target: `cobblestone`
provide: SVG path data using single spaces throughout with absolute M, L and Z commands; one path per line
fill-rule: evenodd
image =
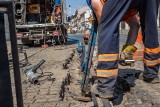
M 45 103 L 43 107 L 56 107 L 56 104 L 58 103 L 51 102 L 49 103 Z
M 46 103 L 47 101 L 47 99 L 45 98 L 41 99 L 36 99 L 35 103 L 36 102 L 37 103 Z
M 40 85 L 34 85 L 29 82 L 27 82 L 27 79 L 25 75 L 21 72 L 22 78 L 22 86 L 24 102 L 24 107 L 91 107 L 93 106 L 93 102 L 83 102 L 75 101 L 73 98 L 73 94 L 80 94 L 80 82 L 79 82 L 81 79 L 80 70 L 78 66 L 79 64 L 77 56 L 73 58 L 75 60 L 68 66 L 70 66 L 69 70 L 63 70 L 62 68 L 62 64 L 67 57 L 68 59 L 68 57 L 72 51 L 72 49 L 76 49 L 76 46 L 71 44 L 72 48 L 68 48 L 69 46 L 68 47 L 61 50 L 62 47 L 58 46 L 57 45 L 56 50 L 54 47 L 50 47 L 33 56 L 29 58 L 29 62 L 33 65 L 40 61 L 40 59 L 45 59 L 46 61 L 41 68 L 44 72 L 48 72 L 54 74 L 50 77 L 54 79 L 49 81 L 47 80 L 49 79 L 44 79 L 47 77 L 40 78 L 41 82 L 40 81 Z M 122 103 L 119 105 L 115 105 L 115 107 L 160 107 L 160 102 L 159 104 L 160 98 L 160 85 L 154 85 L 148 84 L 140 80 L 136 79 L 135 79 L 134 83 L 136 84 L 135 86 L 131 88 L 132 90 L 126 93 L 126 92 L 122 93 L 124 94 Z M 137 61 L 134 67 L 121 67 L 120 65 L 120 71 L 131 72 L 139 71 L 143 72 L 143 64 L 141 61 Z M 71 74 L 71 84 L 66 87 L 63 85 L 64 81 L 67 76 L 68 72 Z M 36 47 L 38 48 L 29 48 L 27 51 L 28 56 L 32 55 L 33 54 L 43 49 Z M 14 103 L 16 105 L 15 92 L 14 86 L 15 87 L 13 76 L 13 73 L 11 75 L 13 91 Z M 60 93 L 61 95 L 64 99 L 60 97 Z M 126 35 L 125 38 L 127 37 Z M 20 60 L 22 59 L 21 57 Z M 64 95 L 65 92 L 65 97 Z
M 30 106 L 28 107 L 43 107 L 44 103 L 33 103 L 35 104 L 30 104 Z
M 44 58 L 46 62 L 41 67 L 44 72 L 45 75 L 52 74 L 54 74 L 49 77 L 53 79 L 49 81 L 49 80 L 45 78 L 50 78 L 46 76 L 45 76 L 39 79 L 40 80 L 40 84 L 38 85 L 34 85 L 29 82 L 28 81 L 26 75 L 25 75 L 21 72 L 22 85 L 23 97 L 24 103 L 24 107 L 55 107 L 60 100 L 61 102 L 60 94 L 62 82 L 65 77 L 66 79 L 67 73 L 67 71 L 62 69 L 62 65 L 63 61 L 69 56 L 72 51 L 70 51 L 70 48 L 56 51 L 54 51 L 54 47 L 50 47 L 42 51 L 38 54 L 34 55 L 33 56 L 29 58 L 29 63 L 33 64 L 31 66 L 35 65 L 36 63 L 40 61 L 40 59 Z M 43 49 L 39 48 L 30 48 L 26 50 L 28 55 L 29 56 Z M 13 75 L 13 72 L 11 75 L 12 83 L 12 87 L 15 87 Z M 15 89 L 13 88 L 14 99 L 14 103 L 16 104 L 15 93 Z M 20 55 L 20 60 L 24 58 L 21 58 L 24 56 Z M 56 46 L 60 48 L 62 47 L 60 46 Z M 68 53 L 67 55 L 63 53 Z M 57 64 L 61 62 L 61 66 L 60 64 Z M 36 71 L 39 72 L 39 70 Z M 40 74 L 35 74 L 38 75 Z
M 50 98 L 49 97 L 47 102 L 57 102 L 61 100 L 62 99 L 56 96 L 54 97 Z
M 35 101 L 35 99 L 26 98 L 24 101 L 24 103 L 26 103 L 33 104 Z

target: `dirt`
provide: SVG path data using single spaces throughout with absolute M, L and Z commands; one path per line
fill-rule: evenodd
M 137 78 L 140 73 L 143 72 L 143 62 L 141 61 L 136 61 L 134 66 L 133 67 L 127 66 L 126 67 L 122 66 L 119 65 L 120 70 L 119 71 L 119 77 L 122 82 L 118 82 L 121 87 L 121 89 L 117 91 L 120 92 L 120 96 L 119 94 L 120 99 L 116 100 L 115 99 L 116 103 L 114 102 L 113 101 L 114 107 L 160 107 L 160 85 L 158 84 L 150 84 L 138 79 L 139 78 Z M 71 105 L 74 104 L 74 106 L 72 107 L 93 107 L 93 103 L 92 101 L 88 102 L 75 102 L 75 98 L 73 97 L 81 95 L 80 82 L 82 78 L 81 69 L 79 69 L 80 64 L 78 61 L 78 55 L 75 55 L 75 57 L 72 63 L 69 68 L 72 69 L 68 72 L 73 75 L 71 75 L 71 81 L 70 85 L 65 89 L 67 89 L 66 96 L 67 94 L 66 101 L 72 102 Z M 126 78 L 125 79 L 125 80 L 122 79 Z M 74 101 L 75 103 L 75 104 L 73 103 Z M 127 74 L 127 79 L 126 77 Z

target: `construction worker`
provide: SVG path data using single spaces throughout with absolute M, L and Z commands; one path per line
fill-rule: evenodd
M 62 11 L 60 5 L 61 4 L 60 0 L 55 0 L 55 4 L 53 13 L 51 14 L 55 14 L 55 23 L 57 24 L 61 24 L 62 20 L 61 19 L 61 13 Z
M 143 39 L 144 44 L 145 48 L 144 55 L 144 71 L 141 77 L 145 81 L 151 83 L 159 83 L 159 79 L 158 74 L 160 62 L 160 52 L 158 40 L 157 21 L 157 16 L 158 10 L 159 0 L 108 0 L 104 5 L 102 13 L 99 31 L 98 46 L 98 63 L 97 68 L 96 70 L 98 79 L 98 83 L 93 85 L 91 88 L 91 92 L 92 92 L 102 98 L 106 98 L 108 99 L 113 98 L 113 95 L 117 78 L 118 74 L 118 64 L 119 42 L 119 24 L 126 12 L 131 10 L 134 9 L 138 9 L 138 11 L 140 15 L 140 21 L 142 29 Z
M 123 19 L 129 26 L 130 28 L 128 35 L 128 37 L 125 45 L 123 45 L 121 55 L 120 53 L 120 58 L 121 62 L 120 60 L 121 63 L 119 64 L 126 65 L 124 60 L 128 59 L 130 59 L 128 60 L 133 59 L 133 55 L 134 53 L 137 49 L 134 45 L 136 41 L 140 25 L 139 24 L 138 16 L 136 15 L 137 13 L 138 12 L 133 10 L 131 11 L 124 16 Z M 87 3 L 89 6 L 94 12 L 98 21 L 99 24 L 100 22 L 100 20 L 103 7 L 104 3 L 104 0 L 87 0 Z

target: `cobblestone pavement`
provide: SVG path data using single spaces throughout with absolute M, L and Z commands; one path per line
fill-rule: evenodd
M 63 107 L 65 106 L 56 105 L 63 99 L 64 95 L 64 82 L 66 77 L 67 79 L 68 70 L 64 70 L 62 65 L 72 52 L 73 48 L 74 50 L 76 46 L 73 44 L 74 45 L 50 47 L 46 49 L 43 49 L 39 47 L 32 48 L 26 49 L 27 54 L 29 58 L 29 63 L 31 64 L 29 67 L 33 66 L 38 63 L 42 58 L 43 60 L 44 58 L 45 62 L 41 67 L 41 68 L 43 71 L 45 76 L 44 77 L 40 77 L 41 76 L 41 71 L 42 70 L 38 69 L 36 75 L 39 76 L 40 78 L 40 84 L 38 85 L 30 84 L 32 83 L 28 82 L 26 75 L 22 72 L 21 73 L 22 83 L 23 97 L 24 103 L 24 107 Z M 14 85 L 13 71 L 11 74 L 12 84 L 14 103 L 16 106 L 15 88 L 14 90 L 15 83 Z M 24 58 L 23 54 L 20 54 L 20 61 L 24 59 Z
M 121 81 L 125 83 L 120 83 L 122 87 L 122 89 L 118 90 L 119 97 L 118 100 L 116 100 L 113 102 L 118 105 L 113 106 L 116 107 L 160 107 L 160 85 L 158 84 L 150 84 L 138 79 L 136 75 L 138 73 L 143 72 L 143 62 L 141 61 L 137 61 L 134 67 L 125 67 L 119 66 L 120 70 L 119 71 L 119 77 L 123 78 L 125 77 L 127 81 L 131 84 L 127 84 L 123 81 Z M 65 100 L 66 100 L 73 103 L 70 104 L 74 107 L 93 107 L 93 102 L 83 103 L 85 102 L 75 102 L 74 97 L 75 96 L 77 96 L 81 94 L 80 89 L 80 85 L 79 81 L 81 80 L 80 71 L 80 69 L 76 66 L 78 66 L 77 59 L 69 67 L 73 69 L 69 72 L 72 74 L 71 77 L 71 82 L 70 86 L 67 87 L 67 90 L 66 95 L 68 95 Z M 127 78 L 124 76 L 128 75 L 128 77 Z M 114 102 L 116 101 L 116 103 Z M 77 91 L 74 91 L 75 90 Z
M 137 79 L 139 73 L 143 72 L 143 62 L 141 61 L 136 61 L 134 66 L 133 67 L 127 66 L 126 67 L 122 66 L 119 65 L 119 74 L 120 80 L 124 79 L 125 77 L 125 81 L 120 82 L 120 89 L 116 92 L 119 94 L 118 99 L 114 100 L 113 103 L 115 104 L 114 107 L 160 107 L 160 85 L 158 84 L 150 84 L 138 79 L 138 77 Z M 71 104 L 71 106 L 76 107 L 93 107 L 93 102 L 86 102 L 88 103 L 80 102 L 75 102 L 74 98 L 75 96 L 79 96 L 81 94 L 80 89 L 80 81 L 82 77 L 81 73 L 81 69 L 79 67 L 78 58 L 75 58 L 73 62 L 70 66 L 70 69 L 72 70 L 68 71 L 72 74 L 71 77 L 71 84 L 67 88 L 66 96 L 68 96 L 65 100 L 69 102 L 73 102 Z M 126 35 L 126 31 L 124 31 L 120 39 L 120 49 L 125 42 L 127 37 Z M 129 84 L 127 83 L 126 85 L 126 81 L 130 83 Z M 127 74 L 127 78 L 126 76 Z
M 23 93 L 24 107 L 93 107 L 93 103 L 92 101 L 88 102 L 84 102 L 76 101 L 74 97 L 81 94 L 80 87 L 80 80 L 82 79 L 82 75 L 81 75 L 79 62 L 78 55 L 77 53 L 74 54 L 73 61 L 68 65 L 70 69 L 63 69 L 63 66 L 62 66 L 65 61 L 70 55 L 71 54 L 73 49 L 76 49 L 77 45 L 70 43 L 69 45 L 65 46 L 59 46 L 53 47 L 53 46 L 46 49 L 43 49 L 39 47 L 32 48 L 26 49 L 27 53 L 29 57 L 29 61 L 32 65 L 30 66 L 32 66 L 38 63 L 41 59 L 45 59 L 46 62 L 41 66 L 41 68 L 46 76 L 40 78 L 40 84 L 38 85 L 34 85 L 27 81 L 27 79 L 26 74 L 25 76 L 23 72 L 21 72 L 22 84 Z M 121 99 L 120 104 L 114 106 L 117 107 L 160 107 L 160 85 L 158 84 L 149 84 L 142 81 L 136 78 L 137 77 L 133 74 L 136 74 L 136 72 L 143 72 L 143 64 L 141 61 L 137 61 L 134 67 L 125 67 L 119 66 L 120 70 L 119 70 L 121 78 L 122 77 L 124 77 L 123 74 L 129 74 L 128 78 L 131 83 L 131 85 L 128 91 L 128 84 L 124 86 L 126 86 L 122 91 L 121 89 L 120 95 L 123 95 L 119 98 Z M 15 91 L 14 86 L 15 86 L 13 78 L 13 72 L 11 72 L 12 85 L 13 93 L 14 103 L 16 106 Z M 121 38 L 120 46 L 125 42 L 122 42 L 126 40 L 126 36 L 123 36 L 123 38 Z M 41 74 L 40 68 L 39 70 L 38 68 L 36 75 L 40 76 Z M 20 61 L 24 59 L 23 54 L 20 54 Z

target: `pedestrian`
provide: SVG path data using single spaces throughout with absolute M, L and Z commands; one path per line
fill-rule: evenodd
M 158 40 L 157 21 L 157 17 L 159 2 L 159 0 L 109 0 L 104 4 L 100 21 L 98 43 L 98 63 L 96 71 L 97 73 L 98 83 L 93 85 L 91 88 L 91 92 L 92 92 L 102 98 L 106 98 L 108 99 L 113 98 L 113 95 L 118 74 L 118 67 L 119 45 L 119 24 L 126 12 L 133 9 L 138 9 L 138 11 L 140 15 L 140 21 L 142 30 L 144 46 L 145 46 L 144 53 L 144 71 L 140 78 L 144 80 L 145 81 L 151 83 L 159 83 L 159 79 L 158 74 L 160 62 L 160 52 Z

